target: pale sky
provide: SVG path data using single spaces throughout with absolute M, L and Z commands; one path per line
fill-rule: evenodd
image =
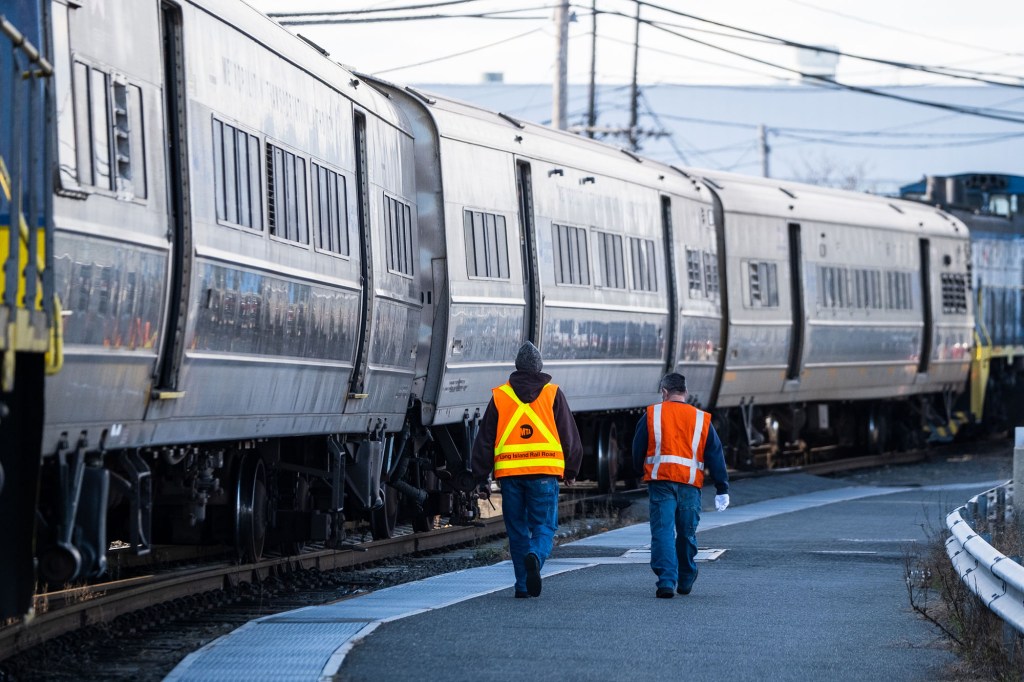
M 247 0 L 256 8 L 266 13 L 335 10 L 371 10 L 434 4 L 430 9 L 377 12 L 371 16 L 458 15 L 500 12 L 515 19 L 454 18 L 288 27 L 325 48 L 336 62 L 401 83 L 479 83 L 486 72 L 502 73 L 505 83 L 551 83 L 556 62 L 555 0 L 374 0 Z M 960 0 L 861 0 L 852 3 L 821 0 L 654 0 L 650 3 L 697 17 L 798 43 L 827 46 L 844 52 L 886 60 L 983 72 L 983 78 L 1024 83 L 1024 1 L 990 0 L 979 4 Z M 671 83 L 706 85 L 775 84 L 797 80 L 799 75 L 692 41 L 700 41 L 790 69 L 802 69 L 795 47 L 770 45 L 756 35 L 739 38 L 734 30 L 644 6 L 640 17 L 693 40 L 644 24 L 640 30 L 639 80 L 642 84 Z M 632 0 L 598 0 L 597 82 L 609 84 L 629 83 L 632 73 L 636 3 Z M 855 85 L 970 84 L 968 80 L 952 79 L 841 57 L 835 69 L 839 81 Z M 571 9 L 577 20 L 570 24 L 568 82 L 589 83 L 593 0 L 572 0 Z M 346 15 L 338 18 L 353 19 L 361 15 Z

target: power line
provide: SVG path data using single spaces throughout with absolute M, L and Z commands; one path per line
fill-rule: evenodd
M 910 70 L 1006 87 L 1024 88 L 1022 84 L 988 80 L 968 70 L 934 67 L 849 53 L 832 48 L 803 43 L 707 19 L 642 0 L 637 0 L 640 4 L 675 15 L 765 39 L 784 46 L 793 47 L 866 61 L 903 69 Z M 666 30 L 657 22 L 650 22 L 652 26 Z
M 345 12 L 317 12 L 315 16 L 325 17 L 320 19 L 306 18 L 289 19 L 285 18 L 279 19 L 279 23 L 284 26 L 313 25 L 338 25 L 395 22 L 446 19 L 467 19 L 524 20 L 547 20 L 549 17 L 531 16 L 504 16 L 539 10 L 552 9 L 551 4 L 532 7 L 486 12 L 459 14 L 429 14 L 405 16 L 374 17 L 360 18 L 330 18 L 350 14 Z
M 380 8 L 373 8 L 353 10 L 286 12 L 277 12 L 267 13 L 267 16 L 274 18 L 343 15 L 362 15 L 366 14 L 427 9 L 432 9 L 445 6 L 464 4 L 482 1 L 480 0 L 448 0 L 446 1 L 414 5 Z
M 444 61 L 476 52 L 486 49 L 530 35 L 545 30 L 542 28 L 535 28 L 535 29 L 484 45 L 431 59 L 411 64 L 374 71 L 373 74 L 376 75 L 398 71 L 421 66 L 433 63 Z
M 774 68 L 796 74 L 809 81 L 829 87 L 833 87 L 919 105 L 932 107 L 963 114 L 1016 123 L 1024 123 L 1024 112 L 1017 116 L 1011 115 L 1011 112 L 996 112 L 981 108 L 966 107 L 919 99 L 882 91 L 873 88 L 842 83 L 836 79 L 808 73 L 741 53 L 679 33 L 653 22 L 648 22 L 653 27 L 686 40 Z
M 1024 56 L 1018 52 L 1008 52 L 962 42 L 943 37 L 936 36 L 916 31 L 911 31 L 904 28 L 894 26 L 818 6 L 812 3 L 799 0 L 788 0 L 789 2 L 816 10 L 825 13 L 892 31 L 968 48 L 983 51 L 1002 56 Z

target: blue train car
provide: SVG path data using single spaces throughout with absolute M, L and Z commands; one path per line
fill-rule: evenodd
M 44 378 L 48 363 L 47 352 L 52 345 L 55 314 L 49 253 L 52 237 L 51 190 L 48 169 L 50 146 L 47 123 L 51 116 L 51 68 L 42 50 L 46 43 L 42 2 L 4 2 L 0 6 L 0 67 L 0 179 L 0 337 L 0 522 L 0 583 L 10 587 L 0 592 L 0 619 L 29 611 L 34 583 L 32 548 L 40 458 L 24 454 L 39 451 L 43 420 Z
M 971 230 L 971 275 L 975 309 L 975 351 L 972 363 L 970 394 L 970 412 L 973 421 L 1005 426 L 1019 425 L 1024 418 L 1022 403 L 1024 367 L 1024 176 L 976 172 L 945 176 L 930 176 L 900 188 L 901 197 L 933 205 L 963 220 Z

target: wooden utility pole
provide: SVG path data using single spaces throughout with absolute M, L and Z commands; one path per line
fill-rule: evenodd
M 587 134 L 589 138 L 594 138 L 594 130 L 596 123 L 596 53 L 597 31 L 597 0 L 592 0 L 592 39 L 591 60 L 590 77 L 589 98 L 588 119 Z
M 769 160 L 770 147 L 769 147 L 767 139 L 767 128 L 762 124 L 758 125 L 759 140 L 759 144 L 761 163 L 762 177 L 770 177 Z
M 637 0 L 636 7 L 636 21 L 634 45 L 634 60 L 631 89 L 631 99 L 630 114 L 629 135 L 630 149 L 635 152 L 639 150 L 638 139 L 639 141 L 638 126 L 638 69 L 640 20 L 641 3 Z
M 566 99 L 567 87 L 567 60 L 569 12 L 569 0 L 562 0 L 555 12 L 557 49 L 556 72 L 556 78 L 554 86 L 553 99 L 552 124 L 558 129 L 563 130 L 567 129 L 567 103 Z

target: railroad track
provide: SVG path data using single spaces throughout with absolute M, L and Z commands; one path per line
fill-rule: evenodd
M 478 544 L 505 535 L 499 496 L 495 500 L 499 506 L 493 510 L 483 501 L 485 512 L 495 514 L 471 526 L 451 526 L 418 533 L 400 527 L 395 537 L 352 544 L 339 548 L 316 548 L 294 555 L 269 556 L 257 562 L 242 564 L 231 561 L 222 550 L 203 548 L 158 547 L 153 552 L 162 561 L 186 562 L 190 564 L 171 569 L 148 566 L 156 559 L 112 555 L 112 567 L 144 573 L 120 579 L 40 594 L 36 600 L 36 614 L 19 622 L 0 628 L 0 662 L 73 631 L 110 623 L 118 618 L 160 605 L 198 599 L 197 595 L 226 593 L 246 583 L 259 586 L 278 577 L 306 571 L 324 572 L 370 566 L 395 558 L 435 553 Z M 946 446 L 929 450 L 850 458 L 761 472 L 732 472 L 733 479 L 798 472 L 820 475 L 852 470 L 913 462 L 954 451 Z M 560 516 L 564 519 L 585 515 L 587 508 L 617 506 L 617 499 L 640 491 L 618 491 L 613 495 L 599 494 L 593 486 L 584 484 L 562 490 Z
M 0 661 L 76 630 L 109 623 L 117 618 L 159 605 L 194 598 L 196 594 L 213 593 L 234 588 L 243 583 L 261 584 L 277 576 L 312 570 L 320 572 L 371 565 L 397 557 L 431 553 L 472 545 L 504 535 L 504 524 L 501 515 L 494 515 L 470 526 L 450 526 L 419 533 L 400 528 L 396 537 L 353 544 L 338 548 L 311 549 L 296 555 L 269 556 L 253 563 L 239 564 L 224 558 L 209 560 L 210 551 L 199 548 L 156 547 L 155 552 L 170 560 L 207 561 L 201 564 L 154 571 L 146 574 L 39 594 L 36 598 L 35 614 L 19 622 L 0 628 Z M 566 516 L 574 514 L 578 507 L 597 504 L 611 497 L 583 488 L 563 491 L 559 514 Z M 147 562 L 146 558 L 126 557 L 118 563 L 120 568 L 130 568 L 137 572 Z

